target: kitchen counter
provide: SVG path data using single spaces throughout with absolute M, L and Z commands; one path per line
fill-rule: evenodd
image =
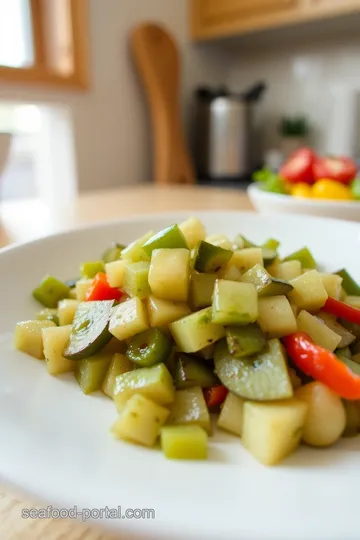
M 4 203 L 1 208 L 2 223 L 0 229 L 0 246 L 17 242 L 27 241 L 38 237 L 90 223 L 94 223 L 139 214 L 185 210 L 196 213 L 196 210 L 253 210 L 245 193 L 239 190 L 202 187 L 189 187 L 161 188 L 148 186 L 144 187 L 135 187 L 109 191 L 100 191 L 83 194 L 66 206 L 56 205 L 46 205 L 37 200 L 32 200 Z M 0 486 L 0 538 L 6 540 L 113 540 L 120 538 L 99 530 L 95 527 L 72 520 L 36 519 L 21 519 L 21 511 L 25 509 L 46 507 L 48 503 L 40 504 L 22 495 L 15 495 L 13 491 Z

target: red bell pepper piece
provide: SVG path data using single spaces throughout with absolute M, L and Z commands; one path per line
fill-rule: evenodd
M 357 176 L 357 165 L 352 159 L 345 157 L 328 157 L 326 158 L 319 158 L 314 161 L 313 170 L 315 180 L 326 179 L 331 179 L 347 185 L 349 183 Z
M 107 277 L 105 273 L 98 273 L 95 277 L 85 297 L 85 301 L 92 301 L 113 300 L 118 301 L 125 295 L 119 289 L 113 288 L 108 284 Z
M 335 299 L 331 297 L 329 297 L 324 305 L 321 309 L 336 316 L 336 317 L 341 318 L 347 321 L 360 325 L 360 309 L 351 306 L 341 301 Z
M 223 385 L 220 385 L 206 389 L 204 389 L 204 396 L 206 403 L 209 408 L 212 408 L 219 405 L 223 403 L 228 393 L 228 389 L 224 386 Z
M 282 339 L 289 355 L 295 364 L 306 374 L 323 383 L 336 393 L 343 398 L 350 400 L 360 400 L 360 377 L 353 372 L 331 352 L 313 343 L 308 335 L 302 332 L 297 332 Z
M 312 184 L 314 181 L 313 168 L 313 164 L 316 159 L 316 156 L 312 150 L 308 148 L 301 148 L 292 154 L 280 169 L 279 174 L 282 178 L 291 183 L 307 183 Z

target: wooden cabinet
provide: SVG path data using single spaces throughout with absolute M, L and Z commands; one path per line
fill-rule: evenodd
M 279 27 L 301 22 L 356 12 L 360 12 L 360 0 L 191 0 L 191 31 L 193 39 L 208 39 L 225 36 L 247 33 L 273 27 Z

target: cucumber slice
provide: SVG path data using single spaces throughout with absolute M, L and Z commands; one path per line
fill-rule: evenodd
M 176 224 L 165 229 L 154 235 L 145 242 L 142 247 L 149 257 L 155 249 L 176 249 L 183 248 L 188 249 L 188 246 L 186 242 L 185 237 L 177 224 Z
M 289 398 L 293 396 L 293 390 L 286 362 L 286 359 L 282 345 L 278 339 L 273 339 L 268 341 L 267 347 L 263 352 L 252 357 L 237 359 L 229 353 L 225 340 L 220 342 L 215 349 L 215 371 L 221 381 L 228 389 L 241 397 L 253 400 L 277 400 Z
M 112 357 L 110 354 L 99 354 L 85 359 L 85 358 L 77 362 L 75 370 L 75 377 L 83 393 L 88 394 L 100 389 L 111 361 Z
M 170 325 L 170 329 L 176 344 L 182 352 L 189 353 L 197 352 L 225 336 L 225 329 L 221 326 L 213 323 L 211 316 L 211 308 L 207 308 L 194 313 L 174 322 Z
M 73 326 L 69 339 L 64 351 L 64 356 L 69 359 L 77 360 L 91 356 L 98 352 L 109 342 L 112 337 L 108 329 L 111 310 L 114 303 L 113 299 L 108 301 L 97 301 L 80 303 L 75 315 Z
M 229 351 L 235 358 L 241 358 L 258 353 L 263 350 L 266 344 L 266 339 L 264 334 L 257 324 L 251 324 L 243 327 L 228 327 L 226 331 L 226 338 Z
M 196 386 L 200 386 L 202 388 L 210 388 L 219 384 L 219 382 L 217 378 L 209 367 L 196 360 L 190 356 L 184 354 L 180 354 L 177 363 L 176 367 L 175 384 L 178 389 L 182 389 Z
M 297 260 L 301 262 L 302 268 L 312 269 L 316 269 L 317 266 L 315 261 L 310 251 L 307 247 L 305 247 L 291 254 L 284 258 L 284 262 L 285 261 Z
M 40 302 L 44 306 L 50 308 L 57 308 L 58 302 L 65 298 L 69 298 L 70 294 L 70 288 L 62 282 L 54 277 L 50 276 L 46 276 L 40 284 L 39 286 L 34 289 L 33 294 L 34 298 Z
M 223 324 L 244 325 L 255 322 L 258 317 L 258 299 L 256 289 L 254 285 L 249 283 L 234 282 L 225 280 L 217 280 L 215 284 L 212 307 L 212 321 L 217 324 Z
M 211 424 L 209 412 L 205 401 L 202 389 L 195 385 L 194 387 L 176 391 L 174 401 L 171 408 L 171 412 L 168 421 L 169 424 L 179 425 L 198 425 L 211 434 Z
M 252 283 L 256 287 L 259 297 L 275 296 L 282 295 L 286 295 L 294 288 L 291 284 L 285 281 L 272 277 L 262 265 L 256 264 L 241 277 L 241 282 L 248 283 Z
M 81 265 L 80 270 L 81 277 L 84 279 L 91 279 L 95 277 L 97 273 L 105 272 L 105 265 L 103 261 L 101 260 L 97 260 L 99 261 L 91 261 L 85 262 Z
M 215 273 L 227 264 L 233 255 L 233 251 L 216 246 L 204 241 L 201 241 L 196 250 L 195 259 L 194 269 L 199 272 L 208 273 Z
M 360 296 L 360 286 L 345 269 L 342 269 L 335 273 L 338 275 L 343 278 L 342 285 L 342 286 L 348 296 L 349 295 Z

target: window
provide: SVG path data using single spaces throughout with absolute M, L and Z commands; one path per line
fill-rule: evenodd
M 47 84 L 86 88 L 88 84 L 87 31 L 87 0 L 0 0 L 0 82 Z

